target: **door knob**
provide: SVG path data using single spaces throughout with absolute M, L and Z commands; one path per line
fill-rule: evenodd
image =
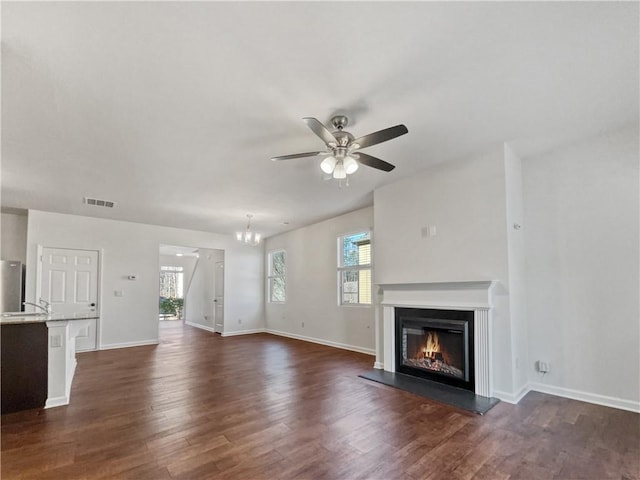
M 89 306 L 94 307 L 97 305 L 94 303 L 90 303 Z

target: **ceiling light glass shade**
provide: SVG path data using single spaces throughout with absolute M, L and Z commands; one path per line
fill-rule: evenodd
M 358 170 L 359 166 L 358 162 L 353 158 L 349 156 L 348 156 L 344 159 L 343 163 L 345 171 L 347 175 L 355 173 Z
M 333 173 L 333 178 L 338 179 L 342 179 L 346 178 L 347 174 L 346 173 L 345 168 L 342 162 L 341 162 L 336 165 L 334 170 Z
M 236 232 L 236 238 L 238 241 L 248 245 L 254 246 L 259 244 L 261 239 L 261 234 L 255 232 L 249 231 L 243 232 Z
M 335 167 L 337 162 L 336 158 L 332 156 L 328 156 L 322 161 L 320 166 L 322 170 L 324 173 L 329 174 L 333 173 Z
M 252 215 L 247 215 L 249 220 L 245 231 L 241 232 L 236 232 L 236 237 L 237 241 L 241 242 L 247 245 L 254 246 L 259 245 L 261 238 L 261 234 L 251 230 L 251 221 Z

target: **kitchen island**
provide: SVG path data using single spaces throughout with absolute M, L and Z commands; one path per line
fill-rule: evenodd
M 17 312 L 0 314 L 1 354 L 0 364 L 2 414 L 32 408 L 47 408 L 69 404 L 71 386 L 77 362 L 75 356 L 75 338 L 88 328 L 90 320 L 99 318 L 97 312 L 89 312 L 66 314 L 38 314 Z

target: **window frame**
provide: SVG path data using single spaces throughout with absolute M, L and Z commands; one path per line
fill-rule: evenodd
M 287 253 L 285 249 L 279 248 L 268 252 L 267 259 L 267 295 L 268 303 L 275 304 L 282 304 L 286 303 L 287 295 Z M 272 296 L 273 288 L 273 280 L 280 278 L 283 280 L 284 290 L 284 300 L 274 300 Z M 278 253 L 282 253 L 284 257 L 284 274 L 273 274 L 273 256 Z
M 337 298 L 338 306 L 351 307 L 366 307 L 371 308 L 373 304 L 373 251 L 372 247 L 373 243 L 373 231 L 371 227 L 356 230 L 348 233 L 339 235 L 337 239 Z M 366 271 L 369 270 L 370 282 L 370 290 L 369 295 L 370 299 L 370 303 L 347 303 L 343 302 L 343 281 L 342 283 L 343 272 L 352 271 Z M 370 256 L 370 263 L 361 265 L 343 266 L 344 239 L 359 234 L 369 234 Z

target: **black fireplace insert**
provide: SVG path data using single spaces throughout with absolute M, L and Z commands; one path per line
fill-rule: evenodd
M 474 311 L 409 308 L 395 308 L 395 324 L 396 330 L 395 347 L 397 372 L 424 378 L 473 391 L 475 390 L 474 373 L 473 321 Z

